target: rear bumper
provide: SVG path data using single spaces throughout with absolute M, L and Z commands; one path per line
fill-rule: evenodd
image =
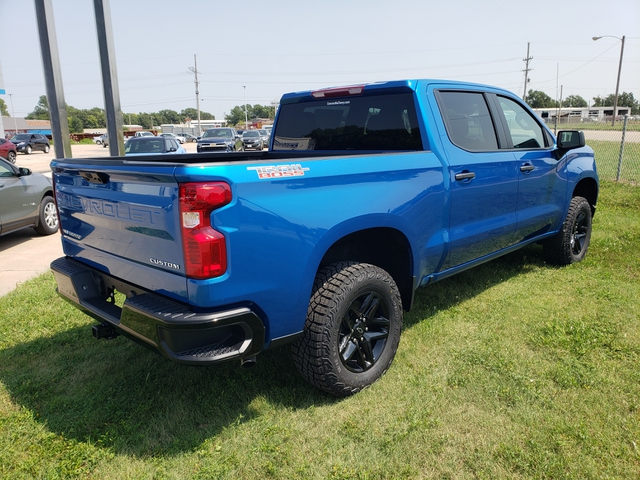
M 250 308 L 241 307 L 212 312 L 192 312 L 187 305 L 127 283 L 98 271 L 67 257 L 61 257 L 51 263 L 51 268 L 55 276 L 60 296 L 101 323 L 107 322 L 119 333 L 142 343 L 175 362 L 196 365 L 212 364 L 236 358 L 250 357 L 263 350 L 265 335 L 264 323 Z M 110 293 L 115 290 L 127 296 L 121 307 L 110 299 Z

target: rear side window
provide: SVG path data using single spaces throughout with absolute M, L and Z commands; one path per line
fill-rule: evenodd
M 474 152 L 493 151 L 498 149 L 495 129 L 484 95 L 476 92 L 445 92 L 438 93 L 438 104 L 445 122 L 448 135 L 452 143 L 461 148 Z
M 312 101 L 281 105 L 274 135 L 273 150 L 363 150 L 408 151 L 423 150 L 423 145 L 417 119 L 412 93 L 399 93 L 382 95 L 367 95 L 320 99 Z
M 517 103 L 509 98 L 499 96 L 498 101 L 505 118 L 508 130 L 513 144 L 513 148 L 523 148 L 528 149 L 545 147 L 545 138 L 542 128 L 530 113 Z

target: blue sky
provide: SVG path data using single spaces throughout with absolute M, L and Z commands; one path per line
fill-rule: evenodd
M 196 53 L 200 80 L 201 109 L 221 118 L 235 106 L 246 103 L 268 105 L 278 100 L 283 93 L 331 86 L 407 78 L 444 78 L 496 85 L 523 95 L 526 46 L 530 42 L 530 89 L 541 90 L 556 99 L 562 84 L 563 98 L 577 94 L 588 100 L 614 93 L 621 42 L 615 38 L 591 39 L 598 35 L 626 36 L 620 91 L 631 92 L 640 100 L 640 0 L 548 0 L 503 2 L 498 0 L 433 2 L 422 0 L 325 0 L 321 1 L 249 0 L 226 2 L 199 0 L 110 0 L 121 102 L 124 113 L 153 112 L 163 109 L 181 110 L 195 105 L 194 77 L 187 73 Z M 66 103 L 77 108 L 104 107 L 92 0 L 52 0 Z M 0 0 L 0 58 L 7 95 L 1 96 L 12 111 L 8 94 L 12 94 L 14 113 L 19 117 L 31 113 L 45 89 L 34 4 L 32 0 Z

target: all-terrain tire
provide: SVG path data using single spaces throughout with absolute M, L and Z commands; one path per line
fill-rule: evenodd
M 566 218 L 562 226 L 562 230 L 555 236 L 547 240 L 543 244 L 543 251 L 545 259 L 548 263 L 559 265 L 567 265 L 581 261 L 586 255 L 590 241 L 592 226 L 592 212 L 588 201 L 582 197 L 577 196 L 572 198 Z
M 339 262 L 322 269 L 316 276 L 311 297 L 303 336 L 292 345 L 294 363 L 300 372 L 311 384 L 324 391 L 339 397 L 351 395 L 371 385 L 385 373 L 391 364 L 399 344 L 403 318 L 402 302 L 398 289 L 392 277 L 384 270 L 374 265 L 351 262 Z

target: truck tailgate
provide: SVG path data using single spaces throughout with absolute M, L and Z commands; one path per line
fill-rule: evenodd
M 65 255 L 83 261 L 109 274 L 156 291 L 162 291 L 175 299 L 186 300 L 186 286 L 183 251 L 180 239 L 178 185 L 173 173 L 176 166 L 170 164 L 164 165 L 138 164 L 121 160 L 102 162 L 75 160 L 66 163 L 62 161 L 53 161 L 52 166 Z

